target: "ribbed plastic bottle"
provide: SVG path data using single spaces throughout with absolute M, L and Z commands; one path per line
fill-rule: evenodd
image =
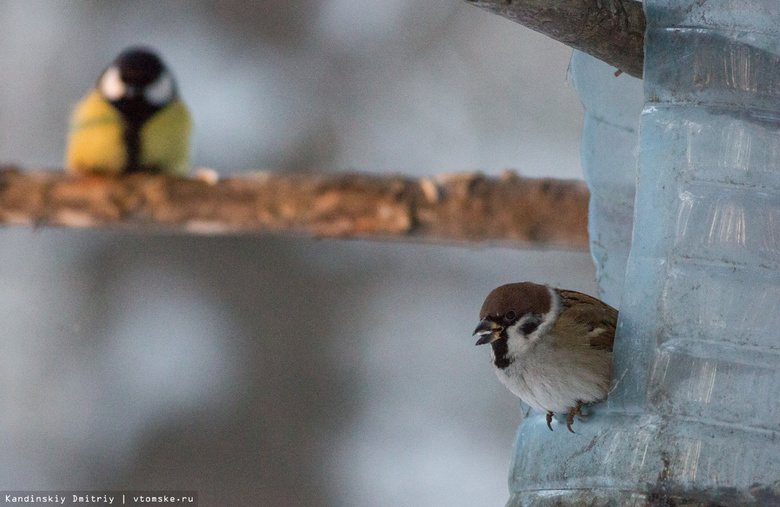
M 780 3 L 776 0 L 646 0 L 647 24 L 644 89 L 633 237 L 620 303 L 620 320 L 614 355 L 613 389 L 606 404 L 595 407 L 587 421 L 576 421 L 576 436 L 564 431 L 547 432 L 541 417 L 530 417 L 519 428 L 510 480 L 511 505 L 780 505 L 780 198 Z M 590 232 L 598 239 L 610 220 L 595 215 Z M 604 273 L 613 276 L 608 260 L 601 265 L 604 294 L 611 297 Z M 610 177 L 594 176 L 602 168 L 593 166 L 587 178 L 591 186 Z M 603 141 L 588 141 L 594 150 L 609 149 Z M 577 85 L 588 108 L 580 77 L 574 67 Z M 594 247 L 597 263 L 602 254 Z
M 615 307 L 619 308 L 632 234 L 637 169 L 639 149 L 639 123 L 643 105 L 642 81 L 624 74 L 615 77 L 616 69 L 582 52 L 574 51 L 570 67 L 573 82 L 585 109 L 582 145 L 582 158 L 583 174 L 591 193 L 589 212 L 590 247 L 595 265 L 600 298 Z

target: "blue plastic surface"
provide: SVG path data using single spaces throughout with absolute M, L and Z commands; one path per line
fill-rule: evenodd
M 742 505 L 780 505 L 780 302 L 780 4 L 777 0 L 707 1 L 648 0 L 643 112 L 641 116 L 641 158 L 636 189 L 633 243 L 625 264 L 631 170 L 631 152 L 637 141 L 631 128 L 633 113 L 616 78 L 605 88 L 599 66 L 578 55 L 572 60 L 575 82 L 588 112 L 583 143 L 583 165 L 593 196 L 591 207 L 592 250 L 605 300 L 621 307 L 614 357 L 613 389 L 606 404 L 592 407 L 589 419 L 575 422 L 576 436 L 559 424 L 551 435 L 540 415 L 533 415 L 520 426 L 510 478 L 511 505 L 583 504 L 645 505 L 666 503 Z M 627 167 L 621 168 L 616 160 L 625 158 Z

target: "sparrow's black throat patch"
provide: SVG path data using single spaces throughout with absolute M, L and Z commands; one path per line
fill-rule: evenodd
M 508 356 L 508 338 L 503 332 L 501 337 L 491 343 L 494 356 L 494 364 L 497 368 L 504 369 L 508 367 L 511 362 Z

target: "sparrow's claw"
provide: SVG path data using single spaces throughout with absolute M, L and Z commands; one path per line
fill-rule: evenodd
M 572 407 L 569 412 L 567 416 L 567 427 L 570 432 L 575 433 L 572 429 L 571 425 L 574 421 L 574 416 L 577 415 L 581 417 L 584 417 L 581 410 L 584 404 L 582 401 L 578 401 L 576 407 Z
M 573 422 L 574 413 L 573 408 L 569 413 L 567 417 L 567 428 L 571 433 L 575 433 L 571 427 L 571 425 Z
M 552 430 L 553 432 L 551 425 L 553 414 L 553 413 L 548 411 L 546 415 L 546 419 L 547 425 L 551 432 Z

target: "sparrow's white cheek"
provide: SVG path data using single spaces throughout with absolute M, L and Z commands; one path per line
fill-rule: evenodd
M 522 355 L 532 347 L 532 336 L 525 336 L 520 329 L 520 323 L 516 323 L 516 324 L 507 328 L 507 332 L 508 338 L 507 343 L 509 351 L 509 355 L 515 357 Z

